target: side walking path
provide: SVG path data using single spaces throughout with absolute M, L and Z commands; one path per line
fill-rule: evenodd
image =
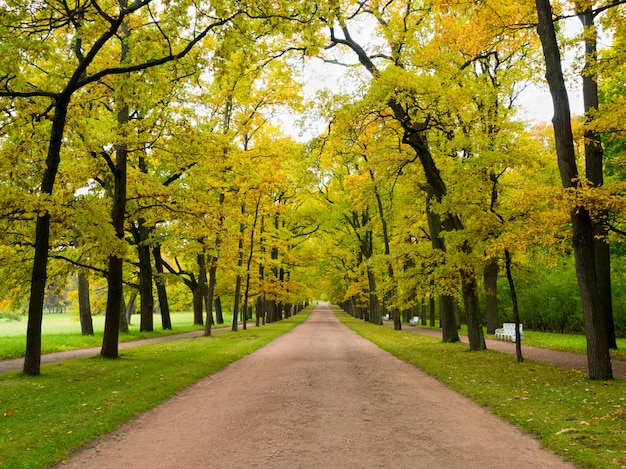
M 529 346 L 522 343 L 522 358 L 588 372 L 587 357 L 581 354 L 564 352 Z M 42 355 L 41 364 L 47 364 L 77 358 L 94 356 L 100 353 L 100 347 L 95 347 L 52 353 Z M 202 330 L 195 331 L 142 340 L 122 342 L 118 345 L 120 350 L 133 347 L 168 341 L 197 337 L 203 334 Z M 486 339 L 487 349 L 509 354 L 515 355 L 515 343 Z M 24 357 L 0 361 L 0 373 L 23 369 Z M 617 379 L 626 380 L 626 361 L 613 359 L 612 364 L 613 376 Z M 441 331 L 403 324 L 403 329 L 415 333 L 437 337 L 441 337 Z M 214 328 L 212 332 L 217 332 L 230 329 L 230 327 Z M 462 342 L 468 342 L 467 336 L 460 336 Z M 387 325 L 393 324 L 386 321 Z

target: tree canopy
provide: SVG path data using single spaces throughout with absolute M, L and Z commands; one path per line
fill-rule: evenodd
M 29 321 L 25 373 L 38 375 L 44 299 L 79 274 L 107 284 L 104 356 L 115 357 L 126 291 L 139 294 L 142 330 L 152 330 L 155 288 L 164 327 L 169 327 L 168 289 L 183 284 L 192 300 L 196 321 L 209 335 L 216 299 L 231 297 L 235 321 L 247 322 L 255 309 L 257 323 L 282 319 L 310 300 L 321 299 L 342 304 L 351 314 L 379 324 L 389 316 L 396 326 L 436 304 L 444 341 L 457 341 L 460 322 L 466 323 L 472 351 L 485 349 L 483 324 L 489 333 L 518 307 L 507 303 L 488 277 L 504 277 L 514 299 L 514 279 L 526 287 L 548 267 L 575 261 L 593 378 L 610 378 L 609 350 L 616 334 L 626 334 L 626 320 L 612 312 L 609 259 L 621 266 L 624 141 L 623 2 L 570 2 L 434 1 L 226 2 L 84 1 L 46 0 L 25 5 L 9 0 L 0 7 L 0 101 L 3 111 L 0 123 L 0 248 L 3 304 L 27 309 Z M 524 119 L 520 97 L 530 89 L 549 86 L 554 101 L 554 127 Z M 578 83 L 584 88 L 585 114 L 573 116 L 567 105 L 567 87 Z M 336 76 L 336 82 L 315 83 L 316 94 L 308 92 L 316 77 Z M 572 66 L 562 72 L 562 52 L 572 57 Z

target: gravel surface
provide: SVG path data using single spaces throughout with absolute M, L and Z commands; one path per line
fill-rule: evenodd
M 401 361 L 362 338 L 339 322 L 328 306 L 317 307 L 306 322 L 257 351 L 182 392 L 175 397 L 69 458 L 64 468 L 277 468 L 508 468 L 571 468 L 575 466 L 540 448 L 538 442 L 469 400 L 451 391 L 418 369 Z

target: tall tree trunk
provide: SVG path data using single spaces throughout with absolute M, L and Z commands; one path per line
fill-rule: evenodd
M 612 373 L 606 321 L 598 288 L 596 272 L 594 244 L 594 225 L 588 210 L 584 206 L 573 207 L 570 213 L 572 225 L 572 237 L 578 282 L 582 303 L 585 328 L 586 332 L 589 375 L 590 379 L 612 379 Z M 553 22 L 550 0 L 535 0 L 539 20 L 538 28 L 546 63 L 546 77 L 551 93 L 554 109 L 553 123 L 557 154 L 562 183 L 565 188 L 577 188 L 579 179 L 576 164 L 569 101 L 562 71 L 560 54 Z
M 604 210 L 598 220 L 594 220 L 594 243 L 596 274 L 600 299 L 606 322 L 609 348 L 617 349 L 612 304 L 611 271 L 610 253 L 607 224 L 608 214 Z M 594 14 L 591 10 L 592 4 L 588 2 L 581 2 L 587 10 L 579 14 L 579 18 L 583 25 L 585 42 L 585 64 L 582 74 L 583 98 L 586 121 L 593 119 L 592 115 L 599 107 L 598 85 L 596 68 L 597 64 L 597 32 L 594 22 Z M 584 146 L 585 150 L 586 176 L 593 186 L 598 187 L 604 185 L 603 172 L 603 149 L 600 136 L 594 129 L 587 126 L 584 132 L 585 141 Z
M 468 330 L 468 340 L 470 344 L 470 350 L 475 351 L 479 351 L 487 349 L 484 337 L 484 332 L 482 327 L 480 321 L 477 297 L 477 290 L 473 268 L 462 271 L 462 285 L 464 306 Z
M 266 250 L 264 242 L 265 224 L 265 217 L 261 215 L 260 233 L 259 237 L 260 251 L 261 252 L 259 265 L 258 276 L 261 287 L 264 282 L 265 267 L 263 263 L 264 261 Z M 256 302 L 256 326 L 265 325 L 266 319 L 266 301 L 264 289 L 262 287 Z
M 435 313 L 435 300 L 433 296 L 434 295 L 429 295 L 429 323 L 430 327 L 434 327 L 436 326 Z
M 250 289 L 251 275 L 251 266 L 253 257 L 254 249 L 254 239 L 256 227 L 258 221 L 260 201 L 261 201 L 261 196 L 259 195 L 256 205 L 253 224 L 251 228 L 250 239 L 249 253 L 247 261 L 246 270 L 246 277 L 244 299 L 243 301 L 245 314 L 244 313 L 244 317 L 247 316 L 249 296 Z M 244 322 L 244 330 L 246 327 L 246 322 Z
M 140 332 L 150 332 L 154 330 L 153 319 L 154 314 L 153 281 L 151 255 L 149 244 L 149 229 L 146 225 L 144 219 L 139 218 L 136 229 L 134 230 L 136 234 L 135 239 L 137 248 L 139 264 L 140 313 Z
M 106 358 L 118 358 L 120 315 L 123 291 L 123 258 L 114 254 L 109 257 L 109 261 L 107 281 L 107 300 L 105 316 L 105 322 L 101 355 Z M 128 150 L 126 144 L 118 144 L 115 151 L 114 190 L 111 217 L 116 236 L 120 242 L 124 242 L 124 235 L 127 183 L 127 164 Z M 129 116 L 128 106 L 124 106 L 118 114 L 118 120 L 120 124 L 128 122 Z
M 43 315 L 43 308 L 46 288 L 48 255 L 50 240 L 50 229 L 51 217 L 48 211 L 43 214 L 37 216 L 35 232 L 34 255 L 31 277 L 31 286 L 29 300 L 25 355 L 23 370 L 24 375 L 36 376 L 40 374 L 41 350 L 41 334 Z M 46 160 L 46 165 L 42 179 L 40 193 L 52 195 L 60 161 L 60 154 L 70 98 L 70 94 L 63 94 L 57 99 Z
M 196 283 L 192 291 L 193 313 L 194 321 L 194 325 L 199 326 L 204 326 L 204 322 L 202 317 L 203 313 L 203 298 L 202 291 L 199 284 Z
M 443 342 L 459 342 L 458 331 L 453 307 L 454 301 L 450 295 L 440 295 L 439 307 L 440 315 L 440 323 L 442 330 L 442 338 Z M 431 237 L 432 250 L 445 252 L 445 246 L 441 237 L 441 222 L 438 215 L 431 210 L 431 206 L 434 196 L 431 191 L 427 191 L 426 208 L 427 220 Z
M 237 272 L 235 288 L 235 294 L 233 303 L 233 310 L 232 331 L 238 331 L 238 316 L 241 303 L 241 282 L 242 284 L 241 268 L 243 264 L 244 237 L 245 225 L 242 221 L 240 225 L 238 247 L 238 253 Z M 242 216 L 246 214 L 245 201 L 241 207 Z M 246 324 L 244 319 L 244 329 Z
M 132 311 L 133 305 L 134 303 L 130 305 L 130 308 L 128 308 L 124 300 L 124 295 L 122 294 L 121 298 L 120 311 L 119 318 L 120 316 L 119 325 L 119 333 L 129 333 L 129 327 Z M 131 294 L 131 301 L 134 302 L 134 298 Z
M 213 305 L 218 303 L 220 297 L 214 299 L 214 295 L 216 282 L 217 262 L 217 257 L 212 256 L 210 261 L 208 270 L 209 274 L 208 283 L 207 294 L 206 319 L 204 332 L 203 336 L 210 336 L 213 323 Z M 216 317 L 217 315 L 217 306 L 216 308 Z M 220 313 L 221 315 L 221 308 Z
M 151 332 L 154 328 L 153 319 L 154 311 L 152 260 L 151 250 L 149 244 L 152 227 L 147 226 L 145 219 L 140 216 L 137 221 L 137 225 L 134 233 L 135 242 L 137 247 L 139 264 L 140 302 L 140 332 Z M 147 163 L 144 150 L 138 153 L 138 168 L 142 174 L 148 174 Z
M 135 311 L 135 307 L 136 297 L 138 296 L 138 292 L 136 290 L 132 290 L 128 303 L 124 305 L 123 296 L 122 297 L 122 305 L 121 307 L 124 312 L 121 316 L 121 321 L 127 324 L 124 330 L 120 325 L 120 332 L 128 332 L 128 327 L 131 323 L 132 316 Z
M 86 272 L 80 272 L 78 275 L 78 291 L 79 313 L 81 328 L 81 332 L 83 336 L 88 335 L 94 335 L 93 325 L 90 301 L 90 288 L 88 276 Z
M 266 313 L 266 323 L 270 323 L 275 322 L 276 312 L 276 301 L 272 299 L 266 299 L 265 301 Z
M 511 269 L 512 261 L 510 253 L 507 248 L 505 251 L 505 260 L 506 274 L 509 285 L 513 309 L 515 327 L 516 349 L 516 357 L 518 363 L 523 362 L 521 347 L 520 326 L 519 310 L 518 305 L 517 296 Z
M 223 310 L 221 302 L 221 298 L 220 296 L 216 296 L 214 302 L 216 319 L 216 323 L 219 324 L 224 324 Z
M 107 299 L 101 356 L 108 358 L 118 358 L 119 334 L 121 307 L 123 299 L 123 257 L 114 254 L 109 257 L 107 283 Z M 127 176 L 128 146 L 124 141 L 115 145 L 115 158 L 114 167 L 110 168 L 113 173 L 114 189 L 111 213 L 111 221 L 116 237 L 120 242 L 124 242 L 125 228 L 125 217 L 127 193 Z M 129 52 L 128 38 L 131 32 L 124 21 L 120 26 L 121 40 L 120 62 L 124 62 L 128 58 Z M 129 123 L 130 115 L 128 104 L 117 102 L 118 109 L 117 116 L 118 129 L 122 129 Z M 119 0 L 120 8 L 126 9 L 128 5 L 128 0 Z
M 222 234 L 224 222 L 223 208 L 225 200 L 225 193 L 221 192 L 219 196 L 219 218 L 218 227 L 215 234 L 215 254 L 210 256 L 208 269 L 209 273 L 208 284 L 206 294 L 206 309 L 207 317 L 204 332 L 204 336 L 210 336 L 212 327 L 214 323 L 220 324 L 224 323 L 221 306 L 221 301 L 219 297 L 215 298 L 215 288 L 217 280 L 217 271 L 219 255 L 222 242 Z M 213 313 L 213 307 L 215 307 L 216 318 L 214 322 Z
M 258 327 L 265 324 L 265 318 L 264 314 L 265 312 L 264 299 L 262 294 L 261 294 L 257 297 L 256 302 L 255 308 L 256 314 L 256 326 Z
M 267 314 L 267 322 L 270 323 L 277 321 L 278 304 L 277 299 L 274 293 L 270 299 L 266 298 Z M 270 252 L 270 257 L 274 265 L 278 264 L 279 252 L 277 247 L 273 246 Z M 278 281 L 278 276 L 279 276 L 277 267 L 272 267 L 273 281 Z M 279 223 L 279 216 L 277 212 L 274 217 L 274 227 L 276 231 L 278 231 Z M 279 203 L 279 200 L 275 201 Z
M 485 293 L 487 334 L 495 334 L 495 329 L 499 327 L 499 320 L 497 294 L 498 266 L 498 257 L 490 257 L 485 263 L 483 272 Z
M 205 253 L 204 252 L 197 254 L 196 259 L 198 270 L 198 280 L 196 289 L 194 292 L 193 300 L 194 306 L 194 325 L 204 326 L 203 311 L 203 305 L 205 301 L 207 284 L 206 257 Z
M 387 271 L 390 286 L 387 291 L 384 302 L 386 311 L 388 309 L 387 305 L 392 302 L 395 296 L 394 269 L 391 261 L 390 244 L 390 239 L 381 196 L 375 182 L 374 174 L 372 170 L 369 170 L 370 178 L 374 184 L 374 192 L 381 221 L 383 238 L 384 252 L 386 257 L 387 267 Z M 391 308 L 391 314 L 394 324 L 394 330 L 402 330 L 400 314 L 398 308 L 393 308 Z
M 380 309 L 380 304 L 377 293 L 377 287 L 376 278 L 374 272 L 368 265 L 367 270 L 367 275 L 369 290 L 369 312 L 367 320 L 374 324 L 382 324 L 382 319 Z
M 166 284 L 164 276 L 164 269 L 161 252 L 161 245 L 156 245 L 152 251 L 156 273 L 155 282 L 156 285 L 162 325 L 163 330 L 171 330 L 172 328 L 171 318 L 168 298 Z

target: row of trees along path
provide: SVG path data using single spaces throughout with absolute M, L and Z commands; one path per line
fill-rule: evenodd
M 348 467 L 447 468 L 451 467 L 512 468 L 562 468 L 575 467 L 539 447 L 538 442 L 495 417 L 479 406 L 445 388 L 441 383 L 378 348 L 341 324 L 327 305 L 317 307 L 306 322 L 266 346 L 196 385 L 71 458 L 63 468 L 93 467 L 106 468 L 198 467 L 209 468 L 239 467 L 306 468 Z M 487 435 L 498 435 L 498 442 L 506 451 L 496 450 Z
M 598 64 L 596 21 L 621 45 L 624 0 L 601 2 L 522 2 L 375 1 L 177 2 L 176 8 L 164 8 L 156 0 L 67 2 L 50 0 L 27 5 L 4 1 L 0 18 L 0 98 L 3 108 L 0 176 L 1 270 L 0 294 L 10 298 L 29 298 L 24 374 L 40 374 L 43 308 L 47 289 L 62 285 L 70 275 L 91 273 L 106 284 L 105 325 L 101 356 L 117 359 L 125 287 L 140 291 L 141 331 L 153 330 L 153 284 L 157 288 L 164 328 L 170 328 L 164 278 L 182 278 L 193 292 L 197 324 L 202 322 L 203 302 L 207 315 L 205 334 L 211 333 L 213 299 L 218 289 L 232 296 L 236 329 L 238 314 L 254 305 L 275 317 L 280 303 L 296 305 L 323 292 L 312 292 L 316 279 L 334 297 L 367 309 L 370 321 L 379 323 L 387 308 L 400 329 L 400 312 L 423 298 L 438 296 L 443 341 L 459 340 L 453 302 L 457 292 L 462 299 L 471 351 L 486 349 L 477 296 L 481 290 L 476 272 L 506 267 L 515 318 L 519 322 L 511 269 L 530 252 L 553 241 L 575 258 L 591 379 L 612 379 L 610 351 L 616 344 L 611 295 L 608 233 L 621 233 L 619 219 L 626 209 L 622 180 L 611 186 L 603 181 L 602 134 L 623 135 L 622 112 L 611 111 L 603 123 L 599 96 L 622 98 L 621 91 L 599 92 L 599 77 L 620 79 L 622 56 L 617 46 Z M 564 9 L 583 21 L 585 50 L 580 67 L 585 100 L 584 139 L 585 175 L 579 168 L 555 23 Z M 517 122 L 514 103 L 541 63 L 554 103 L 554 147 Z M 355 93 L 320 95 L 306 104 L 295 59 L 345 65 L 355 71 Z M 287 137 L 270 121 L 280 109 L 303 114 L 308 105 L 327 127 L 306 145 Z M 544 173 L 542 157 L 558 157 L 561 190 L 536 175 Z M 498 322 L 497 310 L 487 307 L 487 330 L 492 333 Z M 371 24 L 371 36 L 354 34 L 362 26 Z M 561 208 L 558 222 L 551 216 L 554 205 Z

